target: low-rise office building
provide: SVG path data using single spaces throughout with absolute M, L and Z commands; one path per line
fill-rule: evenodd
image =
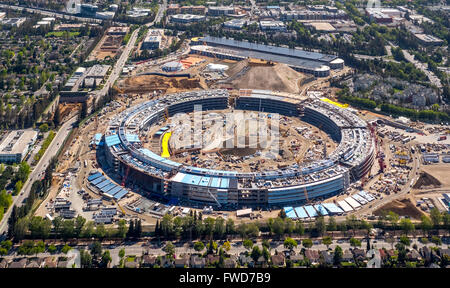
M 187 24 L 192 23 L 201 22 L 206 20 L 206 17 L 201 15 L 185 14 L 175 14 L 177 15 L 173 15 L 169 18 L 172 23 L 176 23 Z
M 25 157 L 28 153 L 31 146 L 33 145 L 37 138 L 37 132 L 33 130 L 16 130 L 10 132 L 3 137 L 0 143 L 0 162 L 5 163 L 18 163 L 22 162 Z

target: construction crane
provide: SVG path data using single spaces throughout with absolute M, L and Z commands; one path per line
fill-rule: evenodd
M 114 201 L 117 205 L 121 211 L 123 216 L 127 215 L 126 214 L 124 210 L 121 205 L 120 205 L 118 201 L 114 200 Z
M 214 195 L 208 190 L 207 190 L 209 194 L 215 201 L 218 205 L 219 209 L 221 206 L 221 204 L 220 203 Z
M 169 117 L 168 107 L 166 107 L 164 111 L 165 115 L 164 113 L 165 119 L 167 121 Z

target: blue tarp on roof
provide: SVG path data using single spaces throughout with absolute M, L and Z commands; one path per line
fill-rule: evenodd
M 314 206 L 309 205 L 307 206 L 302 207 L 306 210 L 306 211 L 310 217 L 314 217 L 318 216 L 318 215 L 317 211 L 312 207 Z
M 221 188 L 225 189 L 229 187 L 229 179 L 227 178 L 222 178 L 221 182 L 220 187 Z
M 114 199 L 119 200 L 125 196 L 128 192 L 127 190 L 123 189 L 122 190 L 115 195 L 114 194 Z
M 112 183 L 102 188 L 101 189 L 102 192 L 105 193 L 116 187 L 117 187 L 117 185 Z
M 182 183 L 194 185 L 198 185 L 202 177 L 197 175 L 188 174 L 183 178 Z
M 294 207 L 284 207 L 284 211 L 285 211 L 287 217 L 293 219 L 294 219 L 298 218 L 293 208 Z
M 203 177 L 202 178 L 199 184 L 201 186 L 208 186 L 210 179 L 210 177 L 205 176 Z
M 98 172 L 94 174 L 93 174 L 87 178 L 89 182 L 90 182 L 102 176 L 102 174 Z
M 299 219 L 300 218 L 308 218 L 308 216 L 304 209 L 302 208 L 304 207 L 297 207 L 294 209 Z
M 122 190 L 122 187 L 116 185 L 116 187 L 108 191 L 108 195 L 109 193 L 112 197 L 113 196 L 117 193 Z
M 221 178 L 216 177 L 212 177 L 212 179 L 209 186 L 211 187 L 215 187 L 219 188 L 219 186 L 220 188 Z
M 322 203 L 321 205 L 327 209 L 331 214 L 341 213 L 345 212 L 343 210 L 333 203 Z
M 96 133 L 94 136 L 94 141 L 95 145 L 99 145 L 100 141 L 101 141 L 102 135 L 101 133 Z
M 99 183 L 104 181 L 105 180 L 107 179 L 103 176 L 100 177 L 92 181 L 91 180 L 91 184 L 95 185 Z
M 110 180 L 106 180 L 96 185 L 97 188 L 101 189 L 106 186 L 112 183 L 111 182 Z
M 139 135 L 133 134 L 126 134 L 126 137 L 127 141 L 132 142 L 130 143 L 136 142 L 140 142 L 140 140 L 138 136 Z
M 110 135 L 105 137 L 105 141 L 107 146 L 109 147 L 119 144 L 120 142 L 119 136 L 116 134 L 112 135 Z
M 328 213 L 324 207 L 320 204 L 316 205 L 314 205 L 314 208 L 318 211 L 320 215 L 325 216 L 329 215 L 328 214 Z

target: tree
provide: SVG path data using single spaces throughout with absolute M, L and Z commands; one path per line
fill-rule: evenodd
M 278 216 L 279 218 L 284 219 L 288 216 L 286 216 L 286 211 L 285 213 L 284 209 L 281 209 Z
M 343 255 L 343 251 L 341 247 L 338 245 L 335 247 L 333 261 L 334 261 L 334 265 L 340 265 L 340 264 L 342 260 Z
M 135 221 L 131 220 L 130 221 L 129 227 L 127 232 L 126 237 L 129 238 L 133 237 L 135 233 L 134 222 Z M 166 215 L 168 215 L 167 213 Z
M 415 226 L 414 225 L 411 221 L 411 220 L 407 218 L 404 218 L 400 220 L 400 225 L 403 231 L 406 235 L 407 236 L 409 232 L 411 232 L 415 230 Z
M 225 250 L 225 251 L 229 252 L 231 248 L 231 245 L 229 241 L 226 241 L 222 246 Z
M 329 247 L 332 243 L 332 238 L 329 236 L 325 236 L 324 238 L 323 236 L 322 243 L 327 246 L 327 250 Z
M 257 261 L 260 256 L 262 256 L 262 253 L 260 249 L 256 244 L 255 247 L 254 245 L 251 253 L 251 256 L 254 261 Z
M 352 237 L 350 240 L 350 245 L 354 247 L 361 247 L 361 241 L 358 239 Z
M 58 216 L 54 218 L 53 221 L 52 221 L 55 234 L 55 238 L 61 233 L 61 229 L 63 222 L 63 221 L 62 217 Z
M 304 239 L 302 242 L 302 245 L 306 248 L 308 249 L 312 247 L 313 243 L 312 240 L 307 238 L 308 239 Z
M 102 253 L 102 245 L 100 241 L 96 241 L 92 244 L 91 249 L 91 251 L 90 251 L 92 255 L 96 257 L 100 257 L 100 256 Z
M 204 228 L 204 230 L 206 235 L 211 237 L 213 235 L 215 224 L 215 220 L 213 218 L 209 217 L 207 217 L 207 218 L 203 220 Z
M 250 239 L 245 239 L 243 242 L 243 246 L 248 250 L 252 249 L 253 245 L 253 241 Z
M 432 223 L 434 227 L 434 228 L 438 228 L 442 220 L 442 216 L 438 209 L 436 208 L 434 208 L 430 210 L 430 215 Z
M 322 236 L 326 231 L 326 226 L 325 221 L 323 216 L 320 216 L 316 218 L 315 223 L 315 230 L 318 235 Z
M 220 239 L 222 238 L 226 231 L 225 220 L 221 217 L 217 217 L 215 221 L 214 234 Z
M 263 239 L 262 243 L 262 247 L 267 247 L 265 248 L 270 249 L 270 244 L 269 240 L 265 239 Z
M 61 118 L 61 113 L 59 107 L 59 105 L 57 105 L 54 115 L 54 119 L 53 120 L 55 127 L 58 127 L 61 123 L 62 119 Z
M 92 257 L 89 252 L 83 249 L 81 249 L 80 252 L 80 263 L 82 268 L 91 268 L 92 266 Z
M 102 239 L 106 236 L 106 231 L 105 227 L 103 223 L 100 224 L 96 226 L 96 230 L 95 233 L 97 238 Z
M 437 246 L 443 245 L 442 244 L 442 239 L 441 241 L 440 237 L 436 236 L 432 236 L 431 241 L 433 243 Z
M 389 212 L 387 216 L 389 222 L 391 222 L 392 227 L 395 229 L 397 222 L 398 224 L 399 219 L 399 215 L 394 212 L 390 211 Z
M 280 237 L 284 234 L 285 228 L 285 223 L 283 219 L 279 217 L 278 217 L 274 219 L 273 226 L 273 232 L 279 237 Z
M 65 244 L 63 248 L 61 250 L 62 253 L 66 254 L 72 249 L 69 245 Z
M 234 220 L 230 218 L 228 220 L 227 218 L 226 227 L 226 234 L 229 235 L 233 234 L 237 231 L 235 231 L 235 227 Z
M 327 229 L 329 231 L 335 231 L 337 230 L 337 226 L 335 218 L 332 216 L 330 216 L 328 220 L 328 224 Z
M 284 246 L 285 248 L 290 250 L 291 251 L 295 248 L 297 247 L 297 241 L 289 237 L 287 237 L 284 241 Z
M 118 254 L 120 258 L 123 258 L 125 255 L 125 250 L 123 247 L 121 250 L 120 248 L 119 254 Z
M 299 235 L 304 235 L 305 231 L 305 229 L 303 223 L 301 221 L 297 221 L 296 223 L 295 232 Z
M 47 249 L 49 253 L 54 254 L 57 250 L 56 246 L 54 244 L 50 244 L 52 245 L 49 245 Z
M 204 248 L 205 247 L 203 243 L 204 242 L 199 241 L 197 242 L 195 242 L 194 245 L 194 250 L 198 252 L 201 252 Z
M 74 231 L 74 221 L 72 220 L 64 220 L 62 224 L 62 236 L 64 240 L 65 241 L 66 241 L 70 238 L 73 237 Z
M 267 247 L 263 247 L 262 254 L 262 255 L 266 261 L 268 261 L 270 257 L 270 253 Z
M 88 106 L 86 101 L 85 100 L 82 104 L 81 114 L 80 115 L 80 119 L 84 119 L 87 116 L 88 112 Z M 95 80 L 94 83 L 96 82 Z
M 167 241 L 165 247 L 164 246 L 163 251 L 167 254 L 165 255 L 171 259 L 173 259 L 173 258 L 175 254 L 175 246 L 171 243 L 173 242 Z
M 87 220 L 80 215 L 76 217 L 75 222 L 75 233 L 76 237 L 80 237 L 81 233 L 82 230 Z
M 420 225 L 422 230 L 424 234 L 428 234 L 430 230 L 431 230 L 433 225 L 431 219 L 424 215 L 422 215 L 421 218 L 421 223 Z
M 109 250 L 107 250 L 102 254 L 101 263 L 105 266 L 103 267 L 107 267 L 108 265 L 112 260 L 112 258 L 111 258 Z
M 126 222 L 124 219 L 120 219 L 122 220 L 119 220 L 118 224 L 117 237 L 124 239 L 126 236 L 127 231 Z
M 404 235 L 400 237 L 400 243 L 404 244 L 406 246 L 410 246 L 410 242 L 411 243 L 409 238 L 405 235 Z

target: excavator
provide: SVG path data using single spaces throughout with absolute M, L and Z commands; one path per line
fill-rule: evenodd
M 123 216 L 127 215 L 126 214 L 124 210 L 121 205 L 120 205 L 118 201 L 114 200 L 114 201 L 120 209 L 122 213 Z

